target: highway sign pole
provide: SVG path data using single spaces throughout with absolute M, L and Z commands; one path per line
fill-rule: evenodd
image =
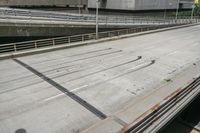
M 96 0 L 96 38 L 97 40 L 99 36 L 98 33 L 98 12 L 99 8 L 98 10 L 99 6 L 99 0 Z
M 178 18 L 179 6 L 180 0 L 178 0 L 176 12 L 176 21 Z

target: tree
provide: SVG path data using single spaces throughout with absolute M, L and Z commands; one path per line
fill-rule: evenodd
M 200 9 L 199 4 L 195 4 L 194 15 L 195 16 L 200 16 Z

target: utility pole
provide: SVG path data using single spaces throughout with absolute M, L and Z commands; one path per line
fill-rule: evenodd
M 176 21 L 178 18 L 179 6 L 180 0 L 178 0 L 176 12 Z
M 99 14 L 98 12 L 99 8 L 98 10 L 99 6 L 99 0 L 96 0 L 96 39 L 100 38 L 99 37 L 98 32 L 98 16 Z

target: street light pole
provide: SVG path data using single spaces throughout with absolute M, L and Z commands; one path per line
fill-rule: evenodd
M 166 1 L 165 2 L 164 9 L 165 7 L 164 14 L 164 19 L 166 19 L 166 15 L 167 5 L 168 5 Z
M 99 0 L 96 0 L 96 38 L 97 40 L 99 36 L 98 33 L 98 12 L 99 8 L 98 10 L 99 6 Z
M 178 18 L 179 6 L 180 0 L 178 0 L 176 12 L 176 21 Z
M 193 19 L 194 14 L 195 4 L 193 3 L 192 7 L 191 20 Z

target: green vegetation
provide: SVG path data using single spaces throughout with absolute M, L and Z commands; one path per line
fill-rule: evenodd
M 195 7 L 194 12 L 194 16 L 200 16 L 200 8 L 198 4 L 196 4 Z
M 178 17 L 190 17 L 192 13 L 191 9 L 190 11 L 185 11 L 179 10 Z M 194 14 L 192 15 L 196 16 L 199 16 L 200 18 L 200 8 L 198 4 L 196 4 L 194 10 Z M 175 11 L 170 13 L 167 14 L 167 16 L 171 17 L 169 16 L 174 17 L 176 16 L 176 12 Z

